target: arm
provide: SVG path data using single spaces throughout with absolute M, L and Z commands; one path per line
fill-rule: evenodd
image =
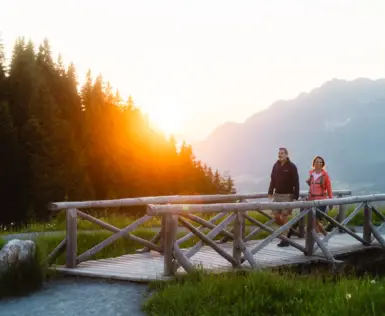
M 275 188 L 274 177 L 275 169 L 274 167 L 276 166 L 273 166 L 271 173 L 271 178 L 269 187 L 268 191 L 268 195 L 273 195 L 273 193 Z
M 294 200 L 298 200 L 299 198 L 299 189 L 300 191 L 299 178 L 298 171 L 297 167 L 293 164 L 293 177 L 294 177 L 293 181 L 294 185 L 293 190 L 293 198 Z

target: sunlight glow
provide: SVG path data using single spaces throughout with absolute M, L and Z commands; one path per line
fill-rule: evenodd
M 150 110 L 148 114 L 151 122 L 159 129 L 163 131 L 167 136 L 178 134 L 182 130 L 185 117 L 181 111 L 176 110 L 176 108 L 168 107 L 170 108 L 159 107 L 161 108 Z

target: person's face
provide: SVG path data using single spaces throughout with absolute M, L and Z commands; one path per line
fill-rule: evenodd
M 314 163 L 314 167 L 317 169 L 322 169 L 323 165 L 323 163 L 322 159 L 318 158 L 317 158 Z
M 280 149 L 278 153 L 278 157 L 279 161 L 284 161 L 286 160 L 288 155 L 287 154 L 285 150 L 281 149 Z

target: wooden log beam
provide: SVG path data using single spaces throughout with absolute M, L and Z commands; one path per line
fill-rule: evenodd
M 81 262 L 86 260 L 100 251 L 104 248 L 120 238 L 124 237 L 126 235 L 130 232 L 134 230 L 152 218 L 152 216 L 144 216 L 126 227 L 108 238 L 90 249 L 86 251 L 78 257 L 78 261 Z
M 183 203 L 181 204 L 190 203 L 205 203 L 228 202 L 234 202 L 241 199 L 252 199 L 267 198 L 267 193 L 256 193 L 254 194 L 239 194 L 205 195 L 185 195 L 163 196 L 154 196 L 148 197 L 130 198 L 110 200 L 90 201 L 68 202 L 57 202 L 51 203 L 49 208 L 52 210 L 58 210 L 70 207 L 81 209 L 82 208 L 99 208 L 116 207 L 139 206 L 145 206 L 149 204 L 154 204 Z
M 295 217 L 290 220 L 284 225 L 282 226 L 271 234 L 271 235 L 267 237 L 259 244 L 254 248 L 250 251 L 253 255 L 255 254 L 266 246 L 275 238 L 276 238 L 291 227 L 296 223 L 303 217 L 308 213 L 308 211 L 304 211 Z
M 181 216 L 189 219 L 196 222 L 201 225 L 206 227 L 207 228 L 212 229 L 216 227 L 216 225 L 209 221 L 207 221 L 195 215 L 186 213 L 180 213 L 179 215 Z M 224 229 L 219 233 L 225 236 L 230 238 L 234 238 L 234 235 L 227 230 L 225 229 Z M 227 214 L 221 214 L 224 216 Z
M 371 207 L 373 213 L 375 213 L 375 214 L 380 220 L 385 221 L 385 216 L 379 211 L 370 203 L 369 204 L 370 208 Z
M 242 251 L 244 255 L 244 259 L 242 256 L 241 261 L 241 263 L 243 263 L 245 258 L 247 260 L 253 269 L 258 269 L 257 263 L 256 262 L 249 248 L 247 248 L 246 243 L 242 240 L 240 240 L 238 245 Z
M 361 202 L 351 214 L 347 217 L 335 228 L 325 237 L 322 240 L 327 242 L 331 238 L 339 231 L 339 227 L 342 227 L 348 224 L 358 213 L 361 209 L 365 201 L 363 202 Z
M 292 209 L 300 208 L 307 209 L 315 207 L 335 205 L 346 204 L 352 204 L 379 201 L 385 201 L 385 194 L 373 194 L 371 195 L 366 195 L 349 197 L 328 199 L 308 201 L 282 202 L 258 202 L 236 203 L 201 204 L 193 204 L 155 205 L 151 204 L 147 206 L 147 214 L 152 215 L 160 215 L 166 213 L 178 213 L 182 212 L 189 213 L 200 213 L 223 212 L 231 213 L 232 212 L 243 212 L 251 210 L 269 210 Z
M 306 251 L 305 255 L 309 256 L 313 256 L 313 255 L 315 251 L 315 241 L 314 236 L 312 232 L 315 230 L 316 214 L 315 208 L 313 208 L 309 210 L 308 211 L 307 223 L 306 228 L 306 234 L 305 245 Z
M 233 257 L 235 261 L 235 264 L 233 264 L 233 267 L 236 268 L 240 267 L 242 262 L 241 263 L 242 251 L 240 245 L 243 238 L 242 237 L 242 227 L 245 221 L 244 217 L 242 213 L 236 213 L 236 217 L 234 223 L 234 227 L 233 231 L 234 235 L 233 242 Z
M 367 205 L 369 204 L 365 203 L 364 208 L 364 215 L 363 234 L 363 239 L 369 244 L 371 243 L 372 235 L 371 236 L 372 232 L 371 226 L 372 222 L 372 209 Z
M 317 208 L 317 212 L 327 220 L 331 222 L 335 227 L 339 228 L 340 231 L 344 231 L 345 232 L 362 243 L 365 244 L 366 242 L 365 240 L 356 234 L 351 230 L 345 226 L 344 226 L 341 224 L 335 219 L 325 213 L 320 211 Z
M 220 255 L 228 261 L 234 266 L 237 266 L 237 262 L 235 258 L 234 258 L 221 247 L 208 237 L 204 234 L 198 230 L 190 223 L 186 220 L 182 218 L 179 218 L 179 220 L 183 226 L 190 230 L 195 235 L 204 243 L 209 246 L 214 250 Z
M 182 237 L 177 240 L 178 245 L 179 245 L 187 240 L 191 239 L 194 235 L 195 236 L 192 232 L 189 232 L 189 233 Z M 214 223 L 218 220 L 228 215 L 226 214 L 228 213 L 219 213 L 211 219 L 209 221 L 210 223 Z M 204 230 L 204 226 L 202 225 L 197 228 L 200 232 L 203 228 Z M 178 214 L 178 215 L 183 216 L 183 215 Z
M 61 254 L 65 251 L 67 238 L 65 237 L 53 251 L 51 252 L 43 263 L 43 265 L 47 264 L 48 266 L 52 264 Z
M 370 222 L 370 227 L 372 232 L 374 236 L 377 240 L 381 246 L 381 247 L 385 248 L 385 240 L 375 226 L 371 223 Z
M 66 268 L 75 268 L 77 264 L 77 259 L 76 261 L 77 253 L 77 210 L 72 208 L 73 209 L 67 209 L 66 218 Z
M 245 219 L 246 218 L 254 224 L 264 230 L 272 234 L 273 233 L 276 231 L 273 228 L 269 227 L 265 224 L 261 223 L 248 215 L 245 215 Z M 291 245 L 301 251 L 305 253 L 306 251 L 306 249 L 301 245 L 295 242 L 283 235 L 278 235 L 277 238 L 278 238 L 289 243 Z
M 245 238 L 245 240 L 246 242 L 250 240 L 256 235 L 260 232 L 262 231 L 266 231 L 268 230 L 261 228 L 263 227 L 258 227 L 260 228 L 257 228 L 248 234 Z M 265 224 L 263 225 L 268 226 L 274 223 L 275 223 L 275 219 L 271 219 Z M 251 218 L 252 217 L 247 217 L 247 219 Z M 274 231 L 273 228 L 272 230 Z M 254 221 L 253 223 L 255 223 Z
M 337 216 L 337 220 L 338 222 L 342 222 L 346 217 L 347 209 L 346 205 L 339 205 L 339 208 Z M 342 196 L 343 195 L 339 195 L 338 198 L 341 198 Z M 344 232 L 342 231 L 340 230 L 340 232 Z
M 110 224 L 104 222 L 96 218 L 81 211 L 77 210 L 77 212 L 78 216 L 93 223 L 98 225 L 103 228 L 112 232 L 116 233 L 121 231 L 121 229 Z M 163 250 L 159 246 L 155 244 L 150 241 L 144 239 L 128 233 L 122 236 L 123 237 L 129 239 L 130 239 L 143 245 L 155 251 L 162 253 Z
M 161 240 L 162 233 L 161 229 L 149 242 L 154 245 L 158 247 L 156 244 Z M 150 251 L 151 249 L 151 248 L 147 246 L 142 249 L 140 249 L 136 250 L 136 253 L 145 253 Z M 159 245 L 159 249 L 161 253 L 163 252 L 163 248 L 160 246 Z
M 188 273 L 192 273 L 192 272 L 196 271 L 196 269 L 189 259 L 186 256 L 181 249 L 177 243 L 175 241 L 173 250 L 174 252 L 174 256 L 180 266 L 182 266 L 184 270 Z
M 237 268 L 240 267 L 243 262 L 242 254 L 243 252 L 244 256 L 249 263 L 252 268 L 255 269 L 257 268 L 257 265 L 253 257 L 253 256 L 243 240 L 242 231 L 242 227 L 244 223 L 246 214 L 241 213 L 237 213 L 237 217 L 235 223 L 234 230 L 233 253 L 233 258 L 237 261 L 237 265 L 233 267 Z
M 178 224 L 178 216 L 170 214 L 165 215 L 164 238 L 164 276 L 172 276 L 174 273 L 174 245 L 176 240 L 176 236 Z
M 256 228 L 256 229 L 248 234 L 243 240 L 246 242 L 250 240 L 256 235 L 264 229 L 261 228 Z M 266 213 L 260 210 L 255 210 L 262 215 L 263 215 L 269 219 L 267 223 L 264 225 L 268 226 L 274 223 L 275 223 L 275 219 L 273 217 Z M 246 215 L 248 215 L 247 212 Z
M 232 214 L 229 216 L 215 227 L 215 228 L 206 235 L 205 236 L 210 239 L 214 239 L 217 235 L 235 219 L 236 214 Z M 190 258 L 200 250 L 203 246 L 203 242 L 201 239 L 195 246 L 191 247 L 187 253 L 186 254 L 187 257 Z
M 321 250 L 324 254 L 327 259 L 332 263 L 334 263 L 334 258 L 330 251 L 328 250 L 326 246 L 322 241 L 314 229 L 313 229 L 311 233 L 312 235 L 313 240 L 317 243 Z
M 64 202 L 54 202 L 49 205 L 49 210 L 56 210 L 74 208 L 80 209 L 85 208 L 101 208 L 116 207 L 139 206 L 144 206 L 150 204 L 165 204 L 169 203 L 174 204 L 201 203 L 234 202 L 238 200 L 268 198 L 268 193 L 254 193 L 252 194 L 233 194 L 211 195 L 184 195 L 162 196 L 157 196 L 133 198 L 118 199 L 110 200 L 88 201 Z M 333 194 L 340 195 L 351 195 L 351 191 L 347 190 L 336 190 Z M 308 191 L 302 191 L 299 195 L 304 196 L 308 195 Z

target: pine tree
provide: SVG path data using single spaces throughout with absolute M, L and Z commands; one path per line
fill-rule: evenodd
M 0 198 L 2 202 L 2 209 L 0 213 L 0 223 L 7 224 L 14 222 L 21 222 L 26 220 L 27 207 L 26 198 L 26 189 L 25 182 L 23 178 L 23 167 L 24 167 L 20 158 L 20 150 L 17 137 L 17 131 L 14 126 L 7 102 L 3 101 L 0 101 L 0 141 L 3 153 L 0 157 L 0 172 L 1 176 L 0 187 Z
M 24 126 L 29 117 L 30 104 L 37 90 L 38 80 L 36 77 L 37 70 L 36 59 L 34 51 L 34 45 L 30 40 L 26 46 L 24 38 L 19 38 L 14 46 L 8 82 L 9 105 L 14 124 L 18 129 Z
M 6 96 L 6 89 L 7 91 L 6 82 L 5 63 L 5 58 L 4 47 L 1 38 L 0 39 L 0 101 L 4 100 Z

